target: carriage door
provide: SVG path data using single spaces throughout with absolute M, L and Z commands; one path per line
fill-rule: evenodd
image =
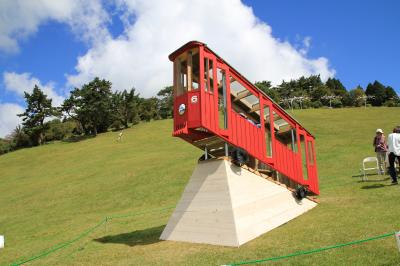
M 305 180 L 304 184 L 306 184 L 310 186 L 311 187 L 316 187 L 317 185 L 317 174 L 315 158 L 314 146 L 314 142 L 313 138 L 309 137 L 305 132 L 301 131 L 299 132 L 299 136 L 300 142 L 299 142 L 301 153 L 301 166 L 304 182 Z
M 182 53 L 174 60 L 174 131 L 176 132 L 181 131 L 186 132 L 188 127 L 195 127 L 200 125 L 200 105 L 199 100 L 200 96 L 199 87 L 200 89 L 199 71 L 199 48 L 195 48 Z
M 217 115 L 218 127 L 220 134 L 224 135 L 225 137 L 229 137 L 228 124 L 229 119 L 228 115 L 230 108 L 230 98 L 228 97 L 230 94 L 227 80 L 228 74 L 227 68 L 224 65 L 217 63 L 217 71 L 216 75 L 217 85 L 217 93 L 215 93 L 216 101 L 216 105 L 215 107 L 217 111 L 216 113 Z
M 306 137 L 307 155 L 308 170 L 309 184 L 311 188 L 315 191 L 318 191 L 318 181 L 317 172 L 316 157 L 314 145 L 314 139 L 310 137 Z
M 299 138 L 300 142 L 299 143 L 301 154 L 301 166 L 303 179 L 305 182 L 303 183 L 308 184 L 309 182 L 309 170 L 308 168 L 309 164 L 307 160 L 308 159 L 307 152 L 306 134 L 303 132 L 299 132 Z

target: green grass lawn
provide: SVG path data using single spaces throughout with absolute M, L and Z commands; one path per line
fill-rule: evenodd
M 400 124 L 400 108 L 383 108 L 372 108 L 301 110 L 295 111 L 294 116 L 316 136 L 316 147 L 321 194 L 319 206 L 282 226 L 257 238 L 238 248 L 164 241 L 158 239 L 173 209 L 113 220 L 70 246 L 30 263 L 36 265 L 217 265 L 282 255 L 375 236 L 400 229 L 400 186 L 391 186 L 388 177 L 383 181 L 377 176 L 369 176 L 369 182 L 360 182 L 359 173 L 361 158 L 374 155 L 372 141 L 376 128 L 382 128 L 386 135 L 396 124 Z M 0 234 L 5 235 L 6 245 L 0 252 L 0 265 L 31 257 L 52 246 L 74 238 L 87 229 L 95 225 L 108 215 L 150 211 L 176 204 L 202 152 L 181 139 L 171 137 L 172 120 L 165 120 L 140 124 L 124 132 L 123 142 L 116 142 L 118 133 L 106 133 L 94 138 L 74 143 L 60 142 L 14 152 L 0 157 Z M 279 265 L 399 265 L 400 255 L 393 236 L 383 239 L 309 255 L 286 259 L 268 264 Z

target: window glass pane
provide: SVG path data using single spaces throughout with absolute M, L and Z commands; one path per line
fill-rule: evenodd
M 175 60 L 176 81 L 175 86 L 176 86 L 175 90 L 176 94 L 176 96 L 182 95 L 187 89 L 187 82 L 186 84 L 187 74 L 186 76 L 187 67 L 186 60 L 182 61 L 180 56 Z
M 226 84 L 226 75 L 225 71 L 219 68 L 217 68 L 217 74 L 218 94 L 218 114 L 219 126 L 222 130 L 227 128 L 228 117 L 227 110 L 227 105 Z
M 303 135 L 300 135 L 300 141 L 302 157 L 302 167 L 304 180 L 308 180 L 308 175 L 307 164 L 306 149 L 306 145 L 305 140 Z
M 199 64 L 199 54 L 198 49 L 196 49 L 192 51 L 192 89 L 195 90 L 199 89 L 199 71 L 200 73 Z
M 186 61 L 187 54 L 183 55 L 185 56 L 181 56 L 176 59 L 177 73 L 177 77 L 176 90 L 177 96 L 181 95 L 185 92 L 187 91 L 187 59 Z
M 207 92 L 213 93 L 214 87 L 213 68 L 213 60 L 206 57 L 204 59 L 204 74 L 203 76 L 204 88 L 206 92 L 209 91 Z
M 212 94 L 214 90 L 214 85 L 213 70 L 214 70 L 213 67 L 213 60 L 209 59 L 209 68 L 208 72 L 209 84 L 209 90 Z
M 260 113 L 259 98 L 250 91 L 242 84 L 231 75 L 230 74 L 229 82 L 230 80 L 231 100 L 232 110 L 239 114 L 253 125 L 260 127 Z
M 313 145 L 311 141 L 306 142 L 308 143 L 308 147 L 309 163 L 310 165 L 314 165 L 314 154 Z
M 270 110 L 269 106 L 264 106 L 264 121 L 265 133 L 266 151 L 267 157 L 272 157 L 272 143 L 271 134 L 270 115 Z
M 238 93 L 239 92 L 244 90 L 245 89 L 244 86 L 243 86 L 231 76 L 230 81 L 230 85 L 231 93 L 235 95 L 235 97 Z
M 292 129 L 291 131 L 292 139 L 291 146 L 291 150 L 296 153 L 297 153 L 298 149 L 297 140 L 297 133 L 295 129 Z
M 274 111 L 273 110 L 274 131 L 275 136 L 276 140 L 277 140 L 286 146 L 291 150 L 294 152 L 297 152 L 297 143 L 296 130 L 290 125 L 288 121 L 287 121 Z
M 209 89 L 209 76 L 208 78 L 209 72 L 209 60 L 208 58 L 204 58 L 204 76 L 203 80 L 204 84 L 204 90 L 207 92 Z

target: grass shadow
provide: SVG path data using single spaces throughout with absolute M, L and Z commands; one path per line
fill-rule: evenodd
M 361 180 L 357 181 L 358 183 L 373 182 L 381 182 L 390 180 L 390 177 L 381 177 L 383 178 L 378 178 L 365 180 Z
M 363 189 L 373 189 L 382 188 L 388 185 L 382 184 L 374 184 L 372 185 L 367 185 L 360 188 Z
M 124 244 L 132 247 L 138 245 L 147 245 L 163 241 L 159 239 L 162 232 L 166 225 L 161 225 L 163 226 L 154 227 L 141 230 L 137 230 L 129 233 L 125 233 L 121 234 L 104 236 L 103 238 L 94 239 L 94 241 L 99 242 L 105 244 L 113 243 L 118 244 Z
M 365 176 L 369 177 L 370 176 L 382 176 L 376 173 L 368 173 L 366 174 L 365 175 Z M 365 174 L 357 174 L 359 175 L 354 175 L 351 177 L 356 178 L 362 178 L 364 175 Z

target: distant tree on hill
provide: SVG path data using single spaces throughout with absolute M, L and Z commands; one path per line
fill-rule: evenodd
M 0 155 L 10 152 L 14 150 L 14 146 L 11 139 L 6 138 L 4 139 L 0 138 Z
M 314 91 L 314 88 L 324 85 L 322 81 L 321 80 L 320 75 L 312 75 L 308 77 L 305 77 L 303 76 L 298 79 L 299 86 L 308 96 L 312 96 L 312 92 Z
M 255 85 L 257 87 L 262 91 L 265 93 L 275 101 L 275 102 L 279 102 L 281 100 L 280 97 L 279 93 L 276 88 L 272 87 L 272 85 L 270 81 L 267 81 L 263 80 L 265 81 L 256 82 Z
M 333 78 L 328 78 L 328 79 L 325 84 L 327 84 L 326 85 L 334 95 L 342 97 L 345 97 L 348 93 L 346 89 L 339 79 Z
M 382 106 L 383 104 L 387 99 L 386 93 L 386 89 L 384 85 L 379 82 L 375 80 L 373 84 L 369 83 L 367 86 L 365 93 L 368 96 L 373 96 L 367 101 L 369 102 L 374 106 Z
M 400 106 L 400 101 L 399 97 L 395 91 L 391 86 L 387 86 L 385 89 L 386 96 L 386 100 L 384 104 L 386 106 L 391 107 Z
M 296 80 L 292 80 L 288 82 L 284 81 L 279 85 L 275 88 L 278 92 L 281 99 L 285 99 L 295 97 L 305 97 L 309 98 L 312 102 L 317 101 L 320 103 L 320 98 L 322 95 L 326 95 L 329 91 L 325 85 L 321 80 L 319 75 L 312 75 L 308 77 L 303 76 Z
M 30 137 L 34 145 L 40 145 L 44 143 L 45 137 L 46 125 L 44 120 L 49 117 L 58 115 L 56 108 L 52 107 L 52 99 L 48 99 L 46 95 L 36 84 L 31 94 L 24 92 L 24 96 L 27 104 L 27 107 L 24 113 L 17 115 L 22 118 L 23 122 L 24 130 Z
M 159 110 L 159 101 L 157 98 L 153 97 L 148 99 L 142 98 L 140 99 L 139 110 L 139 115 L 141 120 L 143 121 L 147 121 L 160 119 Z
M 281 99 L 285 99 L 290 97 L 293 96 L 294 87 L 296 86 L 295 81 L 291 80 L 293 81 L 288 82 L 282 81 L 282 83 L 276 87 L 277 91 L 278 92 Z
M 137 124 L 139 120 L 138 112 L 139 104 L 139 94 L 135 94 L 135 90 L 133 87 L 129 92 L 125 90 L 122 92 L 115 92 L 112 96 L 112 120 L 120 123 L 126 128 L 128 128 L 128 123 Z
M 76 131 L 77 123 L 77 122 L 71 119 L 62 121 L 59 119 L 54 119 L 48 122 L 47 121 L 48 127 L 46 131 L 46 141 L 62 140 L 73 136 L 73 132 Z
M 100 80 L 97 76 L 93 81 L 83 85 L 81 89 L 77 88 L 70 92 L 70 97 L 63 102 L 62 111 L 66 112 L 70 117 L 78 121 L 86 135 L 92 134 L 95 135 L 98 133 L 106 132 L 111 123 L 111 99 L 112 95 L 111 90 L 111 82 L 104 80 Z
M 397 102 L 399 101 L 399 97 L 395 91 L 391 86 L 388 86 L 385 88 L 386 100 L 392 100 Z
M 165 119 L 173 117 L 173 86 L 168 86 L 158 92 L 156 95 L 160 97 L 159 102 L 159 114 L 162 119 Z
M 322 100 L 324 96 L 331 95 L 332 95 L 331 91 L 330 90 L 326 85 L 322 84 L 318 84 L 318 85 L 312 88 L 311 95 L 310 94 L 312 101 L 320 101 L 329 102 L 329 100 Z
M 363 89 L 359 84 L 356 88 L 349 91 L 349 95 L 351 106 L 360 107 L 364 105 L 364 101 L 365 101 L 364 97 L 366 97 L 366 96 Z
M 13 130 L 13 131 L 10 136 L 10 137 L 14 143 L 16 149 L 24 147 L 28 147 L 32 146 L 32 142 L 30 138 L 25 132 L 23 128 L 19 125 Z

